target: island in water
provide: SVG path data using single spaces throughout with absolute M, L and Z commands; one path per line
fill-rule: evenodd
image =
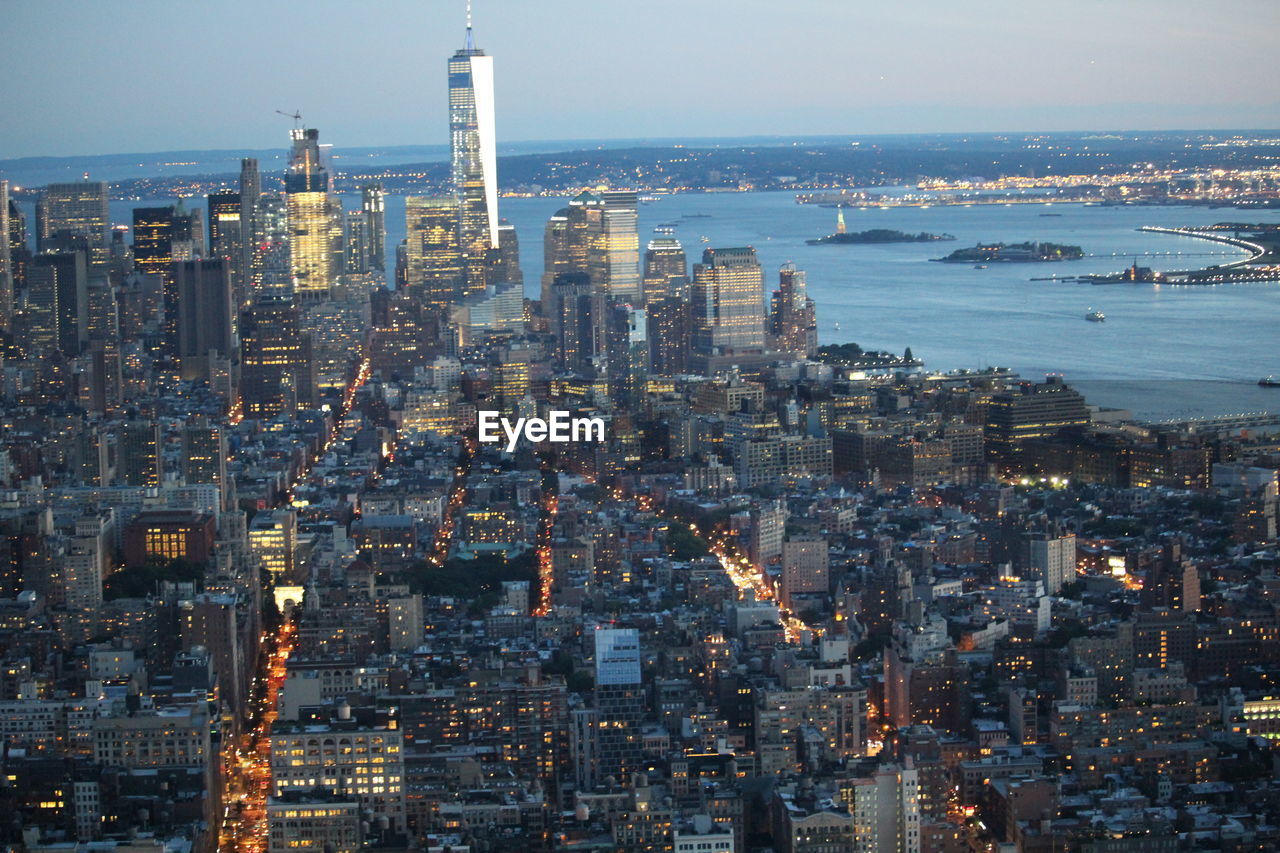
M 1015 244 L 995 243 L 979 244 L 975 246 L 956 250 L 945 257 L 931 260 L 949 263 L 961 263 L 1050 262 L 1081 259 L 1085 254 L 1080 246 L 1042 242 L 1024 242 Z
M 951 235 L 947 234 L 938 235 L 922 232 L 915 234 L 889 229 L 878 228 L 857 232 L 847 232 L 842 206 L 839 207 L 835 233 L 819 238 L 806 240 L 807 245 L 840 244 L 876 244 L 914 242 L 930 242 L 956 239 Z
M 956 239 L 950 234 L 935 234 L 924 232 L 914 234 L 896 230 L 877 228 L 859 232 L 845 232 L 841 231 L 820 238 L 805 240 L 808 245 L 837 244 L 870 244 L 945 241 Z
M 832 365 L 857 369 L 879 370 L 918 367 L 923 365 L 923 361 L 915 358 L 909 346 L 901 357 L 887 351 L 865 350 L 855 343 L 851 342 L 842 344 L 820 346 L 814 357 L 817 361 Z

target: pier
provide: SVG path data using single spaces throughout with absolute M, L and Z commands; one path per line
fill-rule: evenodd
M 1141 226 L 1138 231 L 1196 238 L 1242 249 L 1248 252 L 1248 256 L 1202 268 L 1153 272 L 1146 276 L 1139 277 L 1135 261 L 1131 276 L 1128 271 L 1109 275 L 1091 275 L 1033 278 L 1032 281 L 1084 282 L 1097 285 L 1106 284 L 1139 283 L 1204 286 L 1226 284 L 1280 281 L 1280 264 L 1259 264 L 1260 260 L 1274 253 L 1274 247 L 1237 236 L 1240 229 L 1232 228 L 1230 234 L 1214 233 L 1218 226 L 1202 227 L 1181 227 Z M 1212 256 L 1216 253 L 1145 253 L 1142 257 L 1174 254 L 1185 257 Z

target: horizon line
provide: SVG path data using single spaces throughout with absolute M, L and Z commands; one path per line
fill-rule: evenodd
M 560 138 L 510 139 L 499 141 L 498 145 L 554 143 L 570 144 L 611 142 L 696 143 L 723 140 L 793 140 L 845 138 L 852 139 L 900 137 L 990 137 L 1023 134 L 1031 135 L 1128 134 L 1137 135 L 1221 133 L 1280 134 L 1280 128 L 1258 127 L 1177 127 L 1141 130 L 1111 127 L 1048 131 L 1029 128 L 981 131 L 882 131 L 862 133 L 750 134 L 715 136 L 623 136 Z M 288 151 L 288 145 L 277 147 L 193 148 L 178 148 L 69 154 L 34 154 L 0 158 L 0 163 L 15 163 L 34 160 L 70 160 L 88 158 L 181 153 L 228 153 L 260 151 Z M 411 143 L 357 144 L 341 146 L 346 150 L 417 148 L 438 148 L 449 150 L 449 143 Z M 326 143 L 326 147 L 337 148 L 333 143 Z

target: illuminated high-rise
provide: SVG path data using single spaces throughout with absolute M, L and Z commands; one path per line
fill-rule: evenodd
M 257 233 L 255 251 L 251 273 L 250 301 L 263 290 L 277 290 L 292 291 L 292 274 L 290 256 L 290 236 L 288 206 L 283 193 L 262 193 L 259 199 L 255 228 Z
M 406 263 L 405 286 L 417 293 L 420 302 L 445 314 L 463 293 L 463 260 L 458 201 L 452 197 L 407 196 L 406 201 Z
M 153 487 L 161 483 L 163 468 L 163 433 L 159 422 L 154 420 L 129 420 L 121 423 L 117 428 L 117 476 L 120 482 L 127 485 Z
M 565 273 L 587 273 L 595 288 L 610 297 L 639 306 L 642 295 L 642 285 L 637 224 L 637 197 L 634 191 L 605 191 L 600 193 L 584 191 L 570 201 L 570 205 L 550 217 L 544 232 L 544 271 L 542 279 L 543 300 L 549 296 L 549 289 L 558 275 Z
M 230 191 L 220 191 L 208 195 L 208 244 L 211 252 L 221 257 L 220 246 L 224 251 L 233 239 L 238 241 L 240 231 L 241 215 L 240 197 L 238 192 Z
M 372 182 L 362 186 L 362 199 L 361 212 L 364 225 L 368 263 L 369 268 L 381 271 L 385 270 L 386 235 L 385 212 L 385 191 L 380 183 Z
M 242 240 L 242 269 L 244 280 L 239 285 L 246 295 L 260 282 L 261 259 L 260 252 L 262 239 L 261 218 L 259 210 L 262 191 L 257 158 L 244 158 L 241 162 L 239 189 L 240 209 L 240 220 Z
M 285 179 L 292 272 L 296 295 L 305 298 L 327 298 L 335 279 L 332 227 L 329 194 L 329 173 L 321 162 L 317 130 L 312 128 L 296 128 L 291 132 L 292 146 L 291 160 Z
M 568 242 L 570 230 L 569 209 L 563 208 L 550 217 L 544 228 L 543 245 L 544 269 L 541 278 L 540 299 L 545 316 L 548 309 L 551 293 L 551 288 L 557 275 L 576 271 L 568 264 Z
M 498 249 L 498 225 L 493 60 L 474 45 L 471 23 L 468 16 L 466 43 L 448 62 L 449 109 L 453 187 L 460 206 L 460 235 L 466 266 L 465 291 L 472 292 L 482 290 L 485 284 L 485 267 L 489 249 Z
M 499 226 L 498 235 L 499 249 L 489 251 L 489 283 L 494 284 L 502 283 L 518 285 L 523 290 L 523 275 L 519 259 L 519 244 L 516 229 L 504 219 Z
M 172 247 L 174 227 L 174 209 L 171 205 L 164 207 L 142 207 L 133 209 L 133 254 L 135 266 L 139 272 L 167 274 L 173 259 Z
M 704 250 L 702 263 L 695 265 L 690 292 L 694 368 L 704 371 L 720 357 L 762 351 L 765 345 L 765 323 L 763 297 L 762 271 L 753 247 Z
M 10 247 L 10 235 L 8 182 L 0 179 L 0 327 L 6 329 L 10 328 L 13 308 L 13 280 Z
M 106 276 L 95 276 L 90 279 L 87 290 L 88 307 L 87 346 L 82 355 L 84 381 L 80 386 L 82 404 L 88 411 L 103 412 L 118 407 L 122 400 L 123 363 L 121 358 L 120 307 L 116 289 Z
M 227 440 L 222 426 L 216 423 L 210 423 L 206 417 L 200 416 L 183 428 L 181 468 L 183 479 L 187 484 L 216 484 L 225 492 L 228 483 L 226 465 L 228 450 Z
M 597 334 L 603 325 L 603 299 L 593 287 L 588 275 L 584 272 L 565 272 L 557 275 L 544 300 L 543 310 L 548 319 L 557 366 L 566 371 L 590 373 L 594 359 L 604 350 L 603 334 Z
M 602 777 L 625 778 L 637 768 L 642 751 L 640 724 L 646 711 L 642 678 L 639 632 L 633 628 L 597 628 L 594 633 L 595 667 L 596 680 L 593 694 L 599 723 L 596 738 L 597 773 Z
M 105 182 L 87 181 L 52 183 L 46 187 L 37 207 L 38 248 L 43 251 L 49 248 L 76 248 L 68 241 L 82 237 L 88 250 L 90 263 L 96 266 L 107 262 L 108 256 L 108 227 L 109 223 L 107 186 Z
M 487 335 L 496 334 L 505 336 L 523 330 L 524 310 L 523 292 L 519 284 L 501 282 L 486 287 L 485 291 L 470 294 L 453 305 L 449 313 L 449 322 L 453 332 L 453 340 L 460 346 L 466 347 L 482 342 Z
M 300 407 L 309 406 L 313 398 L 314 384 L 312 377 L 311 337 L 302 333 L 298 309 L 292 300 L 284 295 L 263 294 L 241 316 L 239 326 L 241 354 L 241 392 L 244 414 L 247 418 L 270 419 L 282 414 L 291 415 Z
M 686 255 L 680 240 L 669 236 L 654 237 L 648 242 L 644 258 L 643 289 L 646 306 L 670 297 L 683 299 L 687 296 L 688 276 Z
M 614 302 L 609 305 L 606 331 L 609 375 L 614 389 L 610 392 L 620 401 L 635 402 L 642 398 L 650 366 L 650 347 L 646 313 L 643 309 L 621 302 Z
M 190 260 L 207 256 L 208 251 L 203 214 L 201 208 L 186 209 L 181 198 L 175 206 L 173 225 L 173 250 L 174 260 Z
M 33 348 L 60 352 L 69 358 L 80 354 L 87 340 L 88 324 L 88 277 L 84 252 L 46 253 L 36 256 L 28 275 L 28 307 L 31 315 Z
M 244 257 L 243 244 L 244 236 L 240 193 L 233 191 L 221 191 L 208 195 L 208 227 L 209 257 L 225 260 L 234 292 L 237 296 L 236 305 L 242 300 L 245 292 L 243 270 Z
M 544 232 L 544 272 L 542 278 L 542 299 L 545 311 L 551 295 L 551 288 L 558 276 L 569 273 L 579 273 L 589 276 L 592 243 L 599 238 L 603 211 L 600 196 L 585 190 L 570 201 L 569 206 L 560 210 L 549 219 Z
M 530 393 L 531 370 L 535 357 L 527 345 L 518 343 L 498 349 L 495 353 L 492 367 L 493 389 L 504 411 L 514 413 L 520 400 Z
M 688 372 L 689 368 L 690 333 L 690 314 L 689 305 L 684 299 L 672 297 L 648 302 L 646 310 L 652 373 L 659 375 L 675 375 Z
M 160 275 L 162 282 L 164 349 L 169 355 L 176 355 L 178 314 L 178 297 L 173 269 L 173 262 L 192 259 L 195 253 L 190 234 L 191 221 L 182 209 L 166 206 L 133 209 L 133 256 L 137 272 Z
M 31 258 L 31 254 L 27 242 L 26 216 L 11 197 L 7 204 L 8 226 L 8 250 L 9 270 L 15 290 L 25 288 L 25 274 Z
M 638 304 L 642 297 L 638 232 L 637 195 L 634 191 L 604 191 L 599 196 L 601 211 L 598 226 L 589 244 L 588 268 L 594 284 L 612 298 Z
M 769 323 L 772 347 L 780 351 L 808 357 L 817 351 L 817 328 L 815 303 L 807 294 L 805 273 L 790 263 L 782 265 L 779 275 L 779 287 L 772 295 Z
M 365 273 L 370 270 L 369 241 L 366 219 L 360 211 L 348 211 L 344 218 L 343 253 L 343 268 L 345 273 Z

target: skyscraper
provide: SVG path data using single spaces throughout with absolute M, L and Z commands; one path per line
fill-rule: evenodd
M 449 321 L 456 344 L 465 347 L 481 343 L 486 336 L 494 334 L 507 335 L 517 332 L 523 328 L 524 311 L 523 295 L 520 285 L 502 282 L 485 287 L 484 291 L 467 295 L 450 308 Z
M 225 259 L 175 262 L 173 271 L 178 307 L 176 352 L 180 362 L 181 377 L 185 380 L 210 380 L 215 372 L 215 359 L 230 357 L 233 351 L 233 321 L 234 313 L 228 264 Z
M 638 631 L 634 629 L 618 628 L 600 628 L 595 631 L 594 638 L 596 686 L 616 686 L 639 685 L 641 681 L 641 668 Z
M 672 297 L 683 300 L 687 295 L 688 277 L 686 254 L 679 240 L 668 236 L 654 237 L 648 242 L 644 258 L 643 287 L 645 306 Z
M 15 289 L 25 288 L 25 275 L 31 256 L 27 241 L 26 216 L 11 197 L 7 203 L 8 227 L 8 248 L 9 270 Z
M 74 357 L 80 353 L 87 339 L 88 317 L 87 275 L 85 253 L 79 252 L 39 254 L 34 260 L 28 276 L 28 302 L 32 317 L 33 347 L 59 351 L 67 357 Z
M 530 393 L 530 384 L 531 366 L 535 357 L 526 344 L 514 344 L 498 349 L 495 354 L 492 370 L 494 379 L 493 389 L 504 412 L 515 413 L 520 400 Z
M 636 767 L 641 754 L 640 724 L 645 712 L 644 690 L 642 685 L 639 634 L 636 629 L 620 628 L 597 628 L 594 638 L 595 662 L 595 700 L 597 717 L 596 750 L 598 779 L 613 777 L 624 780 Z
M 701 264 L 695 265 L 690 297 L 692 313 L 693 355 L 696 369 L 710 374 L 724 360 L 720 357 L 762 351 L 765 345 L 762 273 L 754 248 L 705 249 Z
M 370 271 L 370 250 L 367 220 L 361 211 L 348 211 L 344 218 L 343 253 L 344 273 L 364 273 Z
M 603 325 L 601 298 L 594 291 L 588 275 L 584 272 L 558 273 L 549 291 L 543 309 L 548 318 L 555 356 L 558 364 L 563 370 L 590 373 L 593 358 L 601 353 L 602 342 L 596 332 L 597 328 Z
M 117 429 L 118 464 L 116 473 L 122 483 L 134 486 L 159 486 L 162 478 L 162 456 L 163 440 L 159 422 L 151 420 L 124 421 Z
M 209 257 L 219 257 L 225 261 L 232 285 L 232 292 L 243 296 L 244 276 L 243 270 L 244 256 L 244 224 L 241 219 L 243 207 L 238 192 L 227 191 L 209 193 Z M 239 298 L 234 298 L 233 302 L 239 302 Z
M 1057 595 L 1064 585 L 1075 580 L 1076 574 L 1076 536 L 1070 533 L 1063 535 L 1040 531 L 1026 534 L 1025 544 L 1027 576 L 1041 580 L 1048 595 Z
M 207 195 L 208 215 L 208 245 L 212 253 L 218 253 L 219 246 L 226 247 L 229 241 L 239 238 L 241 209 L 239 193 L 234 191 L 220 191 Z
M 615 299 L 632 302 L 639 307 L 642 299 L 638 233 L 637 196 L 634 191 L 605 191 L 599 195 L 601 210 L 598 229 L 590 243 L 588 264 L 594 285 Z
M 363 216 L 366 238 L 366 248 L 369 268 L 385 272 L 386 233 L 385 212 L 385 193 L 381 184 L 376 181 L 362 186 L 362 201 L 361 212 Z
M 523 289 L 523 274 L 520 264 L 518 235 L 513 225 L 504 220 L 499 224 L 498 237 L 498 248 L 489 252 L 488 277 L 491 284 L 503 283 L 516 285 Z
M 313 388 L 310 337 L 301 333 L 298 309 L 290 297 L 274 294 L 262 294 L 242 316 L 239 324 L 241 353 L 241 392 L 244 414 L 247 418 L 269 419 L 281 414 L 291 414 L 300 406 L 310 405 L 313 395 Z
M 37 208 L 38 249 L 67 248 L 72 244 L 66 241 L 79 237 L 84 239 L 89 253 L 89 261 L 94 265 L 104 264 L 108 257 L 108 228 L 109 220 L 107 186 L 105 182 L 86 181 L 64 183 L 51 183 L 45 189 Z
M 905 768 L 895 765 L 882 765 L 873 775 L 845 780 L 840 785 L 839 800 L 854 819 L 854 835 L 857 841 L 853 849 L 866 850 L 893 850 L 902 853 L 919 853 L 922 849 L 920 834 L 920 773 L 909 766 Z
M 568 263 L 569 208 L 565 208 L 558 211 L 550 217 L 544 228 L 543 245 L 544 269 L 541 278 L 540 298 L 544 316 L 549 316 L 547 312 L 551 294 L 551 288 L 558 274 L 576 271 Z
M 88 346 L 82 357 L 82 383 L 80 387 L 82 403 L 89 411 L 102 412 L 118 407 L 122 400 L 123 364 L 121 358 L 121 341 L 117 290 L 104 275 L 90 279 L 87 291 L 88 306 L 87 327 Z
M 168 274 L 172 258 L 172 252 L 174 209 L 171 205 L 164 207 L 143 207 L 133 209 L 133 253 L 135 266 L 139 272 Z
M 13 280 L 10 247 L 10 234 L 8 182 L 0 179 L 0 328 L 10 329 L 13 307 Z
M 463 253 L 458 201 L 452 197 L 407 196 L 406 201 L 405 285 L 408 289 L 417 290 L 420 302 L 445 314 L 462 293 L 463 269 Z
M 772 346 L 778 350 L 802 356 L 811 356 L 817 350 L 816 310 L 814 301 L 807 296 L 805 273 L 788 262 L 781 267 L 779 275 L 779 287 L 772 295 L 769 323 Z
M 244 280 L 238 283 L 246 300 L 254 286 L 260 282 L 260 271 L 261 267 L 260 246 L 262 239 L 261 218 L 259 210 L 262 192 L 257 158 L 243 158 L 241 164 L 239 191 L 240 205 L 241 246 L 243 255 L 241 268 Z M 243 303 L 236 305 L 237 309 L 243 308 Z
M 281 193 L 263 193 L 259 198 L 255 227 L 257 235 L 248 298 L 250 303 L 259 292 L 265 289 L 292 290 L 293 283 L 290 253 L 291 240 L 287 202 Z
M 174 209 L 172 241 L 173 256 L 174 260 L 187 260 L 206 256 L 207 248 L 203 211 L 199 208 L 194 208 L 188 211 L 180 199 Z
M 228 485 L 226 468 L 227 442 L 221 425 L 210 422 L 203 415 L 182 428 L 182 463 L 181 468 L 184 481 L 189 484 L 216 484 L 225 491 Z
M 646 310 L 651 352 L 651 368 L 653 373 L 659 375 L 674 375 L 689 372 L 690 327 L 690 316 L 689 305 L 684 299 L 672 297 L 648 303 Z
M 334 281 L 334 265 L 328 170 L 321 164 L 317 130 L 312 128 L 295 128 L 291 133 L 292 146 L 291 161 L 285 178 L 292 274 L 297 295 L 304 298 L 327 298 Z
M 646 313 L 643 309 L 621 302 L 609 304 L 607 336 L 609 373 L 612 389 L 611 393 L 616 399 L 630 403 L 642 399 L 650 365 L 650 348 Z
M 563 273 L 586 273 L 595 288 L 609 297 L 641 307 L 643 292 L 640 264 L 636 193 L 632 191 L 606 191 L 599 193 L 584 191 L 570 201 L 569 205 L 551 217 L 544 230 L 544 272 L 542 278 L 542 297 L 545 303 L 556 277 Z
M 782 565 L 780 597 L 783 603 L 791 609 L 798 609 L 795 597 L 799 594 L 826 594 L 829 586 L 829 551 L 827 538 L 812 534 L 799 534 L 784 540 L 782 547 Z
M 460 206 L 461 238 L 467 271 L 465 288 L 469 293 L 483 289 L 487 250 L 498 248 L 498 229 L 495 116 L 492 59 L 475 46 L 468 12 L 466 44 L 448 61 L 448 83 L 453 187 Z

